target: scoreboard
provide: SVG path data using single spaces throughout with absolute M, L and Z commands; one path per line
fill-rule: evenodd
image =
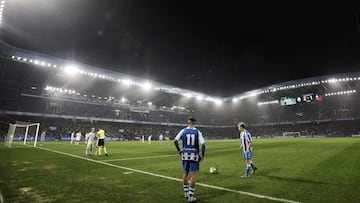
M 323 99 L 322 95 L 318 94 L 311 93 L 307 93 L 296 97 L 290 97 L 284 96 L 280 98 L 280 105 L 283 106 L 288 106 L 295 105 L 301 103 L 318 103 L 323 101 Z

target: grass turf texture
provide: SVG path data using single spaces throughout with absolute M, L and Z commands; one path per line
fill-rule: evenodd
M 0 144 L 0 188 L 6 202 L 186 202 L 183 195 L 181 182 L 136 172 L 112 166 L 121 166 L 170 177 L 181 179 L 182 171 L 180 159 L 172 142 L 165 142 L 161 145 L 154 140 L 151 145 L 137 142 L 107 142 L 106 144 L 110 157 L 104 157 L 85 156 L 85 146 L 82 142 L 80 146 L 71 145 L 67 142 L 46 142 L 43 148 L 59 151 L 86 158 L 84 159 L 26 146 L 16 142 L 11 149 Z M 210 185 L 267 196 L 302 202 L 360 202 L 360 139 L 352 138 L 319 138 L 317 139 L 278 139 L 254 140 L 254 162 L 259 169 L 256 174 L 249 179 L 244 180 L 239 177 L 244 174 L 245 166 L 239 146 L 239 140 L 207 141 L 207 153 L 198 175 L 198 182 Z M 271 202 L 271 200 L 196 185 L 196 196 L 199 202 Z M 209 173 L 210 166 L 215 166 L 219 172 L 214 175 Z M 103 165 L 103 161 L 112 165 Z M 100 161 L 94 162 L 85 159 L 88 159 Z

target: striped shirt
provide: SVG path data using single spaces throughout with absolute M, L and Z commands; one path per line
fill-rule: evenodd
M 252 141 L 252 139 L 251 135 L 248 130 L 244 129 L 246 130 L 241 131 L 240 134 L 239 134 L 242 146 L 244 152 L 246 152 L 246 151 L 248 147 Z M 250 146 L 250 151 L 252 151 L 252 149 Z

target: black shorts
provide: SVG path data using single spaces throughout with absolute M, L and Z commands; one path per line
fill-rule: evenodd
M 104 146 L 104 139 L 99 139 L 98 142 L 98 146 Z

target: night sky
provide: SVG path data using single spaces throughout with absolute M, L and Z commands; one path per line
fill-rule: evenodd
M 319 3 L 312 1 L 303 1 L 297 2 L 289 1 L 278 3 L 271 1 L 267 3 L 261 2 L 232 4 L 221 1 L 214 3 L 208 1 L 193 3 L 196 1 L 157 1 L 79 0 L 75 1 L 69 0 L 50 1 L 46 0 L 13 0 L 7 2 L 3 20 L 5 24 L 1 36 L 7 42 L 18 47 L 100 67 L 218 96 L 229 96 L 253 89 L 273 84 L 301 78 L 338 73 L 360 71 L 360 34 L 356 17 L 360 17 L 360 3 L 356 1 L 330 1 Z

